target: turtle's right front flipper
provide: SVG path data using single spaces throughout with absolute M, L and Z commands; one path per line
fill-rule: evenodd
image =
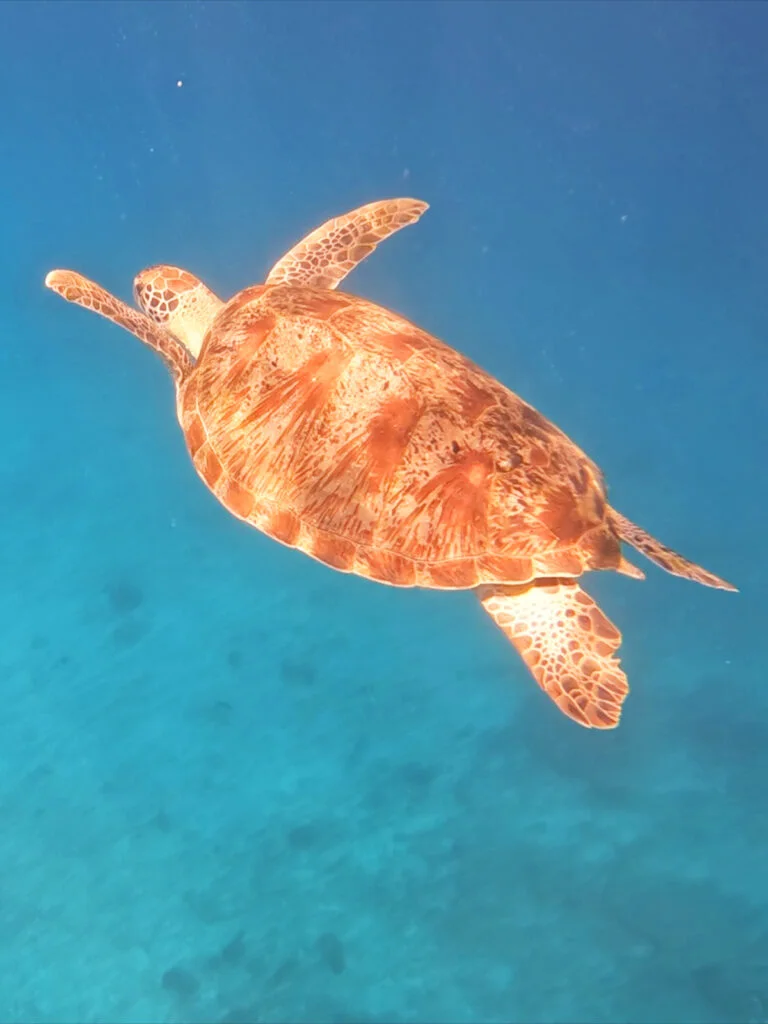
M 409 197 L 372 202 L 326 222 L 302 239 L 274 265 L 265 283 L 299 285 L 320 288 L 335 289 L 342 280 L 385 239 L 405 226 L 415 223 L 428 208 L 427 203 Z
M 143 313 L 133 309 L 97 284 L 71 270 L 53 270 L 45 277 L 45 285 L 65 299 L 95 312 L 128 330 L 146 344 L 157 351 L 168 365 L 176 381 L 180 381 L 189 371 L 193 365 L 189 352 L 174 336 Z

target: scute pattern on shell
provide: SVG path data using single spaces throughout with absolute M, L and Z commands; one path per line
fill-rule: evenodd
M 561 431 L 465 357 L 393 312 L 344 293 L 296 286 L 264 285 L 245 290 L 221 311 L 209 333 L 198 365 L 180 389 L 179 414 L 197 471 L 229 510 L 278 540 L 298 548 L 336 568 L 397 585 L 463 589 L 490 582 L 523 582 L 542 575 L 576 576 L 587 568 L 616 568 L 620 560 L 619 542 L 607 518 L 602 482 L 597 468 Z

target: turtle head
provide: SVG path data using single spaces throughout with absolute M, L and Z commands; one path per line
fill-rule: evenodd
M 134 281 L 134 294 L 138 305 L 147 316 L 164 327 L 180 341 L 196 360 L 199 355 L 205 335 L 215 316 L 224 303 L 197 278 L 185 270 L 170 265 L 157 265 L 139 272 Z

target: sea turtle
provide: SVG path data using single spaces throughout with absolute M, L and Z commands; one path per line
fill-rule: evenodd
M 469 359 L 393 312 L 335 288 L 384 238 L 421 217 L 428 204 L 410 198 L 374 202 L 321 225 L 281 258 L 262 284 L 248 287 L 225 303 L 187 270 L 159 265 L 140 272 L 134 283 L 139 312 L 73 271 L 53 270 L 45 284 L 60 295 L 123 326 L 163 356 L 175 380 L 177 413 L 195 468 L 215 496 L 236 517 L 336 569 L 395 586 L 475 591 L 483 607 L 517 649 L 538 683 L 563 712 L 585 727 L 616 727 L 629 686 L 616 654 L 622 635 L 577 582 L 586 570 L 609 569 L 640 579 L 644 575 L 622 556 L 623 540 L 671 573 L 717 588 L 736 589 L 658 542 L 608 505 L 601 471 L 563 432 Z

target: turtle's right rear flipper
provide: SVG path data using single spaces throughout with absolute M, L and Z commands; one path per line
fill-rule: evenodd
M 660 542 L 615 510 L 611 510 L 611 518 L 615 528 L 621 539 L 632 546 L 669 573 L 712 587 L 732 591 L 737 589 L 731 584 L 694 563 Z

